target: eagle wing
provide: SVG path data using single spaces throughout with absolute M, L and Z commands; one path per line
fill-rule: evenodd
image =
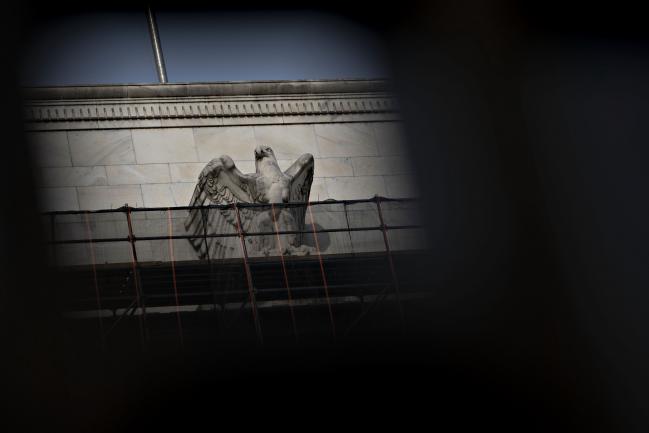
M 306 205 L 308 203 L 314 172 L 314 160 L 312 155 L 307 153 L 299 157 L 284 173 L 291 178 L 290 182 L 289 203 L 305 203 L 305 206 L 300 206 L 290 207 L 290 211 L 295 219 L 298 230 L 303 230 L 305 221 Z M 302 243 L 303 234 L 297 235 L 298 245 Z
M 200 174 L 189 206 L 201 206 L 213 204 L 220 205 L 238 203 L 254 203 L 257 196 L 256 185 L 256 174 L 245 174 L 238 170 L 232 159 L 228 156 L 221 156 L 209 162 Z M 231 257 L 239 241 L 233 237 L 224 237 L 202 238 L 203 234 L 238 233 L 236 213 L 230 208 L 222 209 L 190 209 L 184 224 L 188 234 L 201 237 L 190 238 L 190 242 L 199 255 L 201 259 Z M 253 209 L 239 208 L 242 231 L 247 231 L 251 226 Z

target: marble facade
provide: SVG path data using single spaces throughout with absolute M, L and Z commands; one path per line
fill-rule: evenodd
M 230 155 L 243 172 L 254 172 L 253 150 L 258 144 L 270 145 L 275 151 L 282 170 L 301 154 L 307 152 L 315 156 L 315 175 L 310 200 L 370 198 L 376 194 L 391 197 L 416 197 L 407 156 L 406 144 L 397 110 L 380 82 L 334 82 L 311 83 L 305 88 L 304 82 L 267 83 L 245 87 L 250 94 L 243 95 L 179 97 L 199 90 L 193 89 L 205 85 L 173 85 L 176 90 L 161 89 L 171 95 L 150 99 L 124 98 L 107 99 L 104 88 L 73 90 L 68 88 L 32 90 L 33 99 L 27 100 L 26 132 L 34 164 L 42 210 L 87 210 L 117 208 L 127 203 L 133 207 L 183 206 L 189 203 L 198 174 L 211 159 L 222 154 Z M 274 95 L 254 94 L 254 90 L 269 87 L 280 92 L 304 91 L 298 94 L 284 93 Z M 93 115 L 107 106 L 117 115 Z M 220 87 L 216 83 L 211 90 L 218 95 Z M 266 105 L 277 112 L 264 112 Z M 139 91 L 133 86 L 128 86 L 131 93 Z

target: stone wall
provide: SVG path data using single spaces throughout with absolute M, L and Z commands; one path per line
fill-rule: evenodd
M 315 176 L 310 197 L 311 201 L 369 198 L 376 194 L 388 197 L 409 197 L 416 196 L 407 158 L 403 133 L 395 104 L 382 82 L 335 82 L 284 82 L 285 86 L 271 86 L 267 83 L 250 83 L 243 94 L 218 95 L 224 89 L 215 84 L 194 96 L 184 96 L 205 85 L 141 86 L 102 86 L 78 88 L 32 89 L 26 105 L 26 128 L 43 210 L 88 210 L 114 208 L 127 204 L 136 207 L 182 206 L 189 204 L 198 174 L 211 159 L 223 154 L 230 155 L 242 172 L 254 172 L 253 148 L 258 144 L 271 145 L 284 170 L 302 153 L 312 153 L 315 158 Z M 127 97 L 106 98 L 123 91 Z M 135 96 L 137 91 L 144 92 L 141 97 Z

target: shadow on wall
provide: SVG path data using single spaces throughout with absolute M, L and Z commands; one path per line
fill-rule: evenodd
M 329 233 L 319 233 L 317 237 L 318 242 L 316 244 L 314 236 L 311 232 L 303 235 L 303 244 L 314 248 L 319 247 L 320 251 L 325 251 L 329 249 L 331 242 L 331 238 Z M 322 230 L 324 227 L 319 224 L 312 224 L 306 223 L 304 229 L 309 231 L 318 230 Z

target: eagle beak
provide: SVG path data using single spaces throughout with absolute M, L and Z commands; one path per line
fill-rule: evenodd
M 259 146 L 257 147 L 256 147 L 254 151 L 255 159 L 261 159 L 263 156 L 263 152 L 261 147 Z

